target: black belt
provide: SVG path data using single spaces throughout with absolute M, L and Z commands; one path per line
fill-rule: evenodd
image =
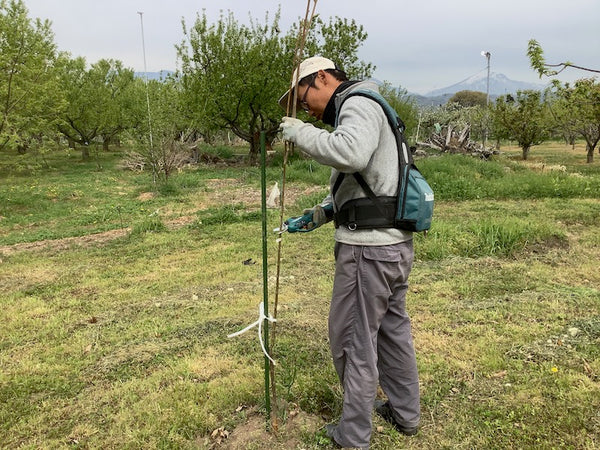
M 391 228 L 395 227 L 395 220 L 397 205 L 397 197 L 376 197 L 379 202 L 377 205 L 369 198 L 360 198 L 347 201 L 335 214 L 334 219 L 335 227 L 345 226 L 352 231 L 359 229 L 386 228 Z

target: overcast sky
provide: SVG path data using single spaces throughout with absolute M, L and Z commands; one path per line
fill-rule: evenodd
M 412 92 L 423 93 L 453 84 L 486 70 L 486 60 L 481 51 L 491 52 L 491 72 L 501 73 L 514 80 L 544 83 L 530 68 L 526 52 L 528 40 L 533 38 L 540 42 L 548 63 L 569 62 L 600 70 L 600 0 L 424 0 L 414 1 L 380 0 L 318 0 L 317 11 L 324 19 L 337 16 L 356 20 L 368 33 L 367 40 L 359 52 L 360 58 L 377 66 L 374 77 L 405 88 Z M 102 58 L 119 59 L 128 67 L 141 72 L 144 68 L 139 10 L 143 14 L 147 69 L 151 72 L 177 69 L 175 45 L 182 40 L 182 17 L 190 26 L 204 8 L 211 23 L 217 21 L 221 10 L 233 12 L 237 21 L 247 23 L 249 15 L 264 23 L 265 13 L 270 12 L 270 21 L 281 4 L 281 28 L 285 31 L 306 12 L 306 0 L 25 0 L 31 17 L 51 20 L 57 46 L 73 56 L 84 56 L 90 64 Z M 592 74 L 568 68 L 558 79 L 570 81 Z

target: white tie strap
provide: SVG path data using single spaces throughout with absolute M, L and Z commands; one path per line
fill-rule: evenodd
M 241 330 L 227 336 L 228 338 L 232 338 L 240 335 L 246 332 L 252 328 L 258 325 L 258 335 L 261 348 L 265 356 L 276 366 L 276 361 L 271 358 L 266 349 L 263 341 L 262 332 L 262 324 L 265 319 L 272 323 L 278 321 L 270 315 L 267 317 L 264 313 L 264 304 L 260 302 L 259 307 L 259 316 L 258 320 Z

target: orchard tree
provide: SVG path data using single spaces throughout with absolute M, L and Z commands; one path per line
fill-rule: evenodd
M 587 162 L 592 164 L 593 160 L 594 150 L 600 140 L 600 83 L 595 79 L 588 78 L 575 81 L 572 90 L 572 103 L 576 120 L 576 131 L 586 140 Z
M 51 134 L 55 127 L 60 112 L 64 104 L 55 66 L 57 59 L 56 48 L 49 21 L 31 20 L 28 16 L 28 10 L 22 0 L 0 0 L 0 149 L 16 149 L 24 153 L 31 142 L 40 141 L 44 135 Z
M 250 25 L 239 24 L 231 12 L 226 16 L 222 15 L 216 24 L 209 24 L 205 13 L 198 17 L 190 29 L 183 23 L 184 40 L 177 48 L 178 56 L 181 61 L 181 77 L 185 111 L 195 127 L 207 131 L 229 129 L 237 136 L 250 143 L 250 160 L 255 161 L 258 154 L 260 132 L 265 130 L 268 143 L 274 139 L 283 113 L 277 102 L 279 96 L 289 88 L 294 57 L 293 51 L 298 31 L 298 26 L 293 26 L 288 34 L 282 35 L 279 25 L 279 11 L 270 24 L 268 14 L 263 25 L 251 19 Z M 358 63 L 355 58 L 356 49 L 367 36 L 354 21 L 349 22 L 339 19 L 326 24 L 315 20 L 306 45 L 305 55 L 322 53 L 340 64 L 349 64 L 343 68 L 352 74 L 355 69 L 365 75 L 370 74 L 370 65 Z M 332 41 L 341 41 L 347 45 L 337 45 Z
M 464 90 L 455 93 L 448 101 L 448 103 L 457 103 L 464 107 L 478 106 L 485 107 L 487 104 L 487 94 L 479 91 Z
M 552 86 L 546 90 L 546 102 L 548 106 L 549 118 L 551 124 L 554 130 L 560 133 L 566 144 L 571 145 L 574 150 L 575 142 L 578 134 L 576 130 L 576 119 L 573 113 L 570 98 L 570 93 L 566 86 L 562 86 L 559 81 L 554 80 Z
M 90 70 L 92 77 L 101 89 L 102 119 L 99 134 L 101 136 L 104 150 L 108 150 L 108 144 L 117 142 L 120 134 L 124 131 L 134 126 L 141 118 L 139 114 L 139 106 L 143 101 L 144 97 L 138 96 L 134 88 L 135 81 L 133 69 L 123 67 L 121 61 L 103 59 L 94 64 Z
M 133 71 L 123 67 L 121 61 L 107 60 L 101 60 L 92 65 L 90 69 L 86 70 L 85 58 L 79 57 L 67 62 L 62 73 L 62 80 L 67 89 L 66 95 L 68 104 L 62 121 L 59 125 L 59 130 L 70 141 L 82 145 L 82 158 L 89 158 L 89 146 L 92 142 L 101 140 L 105 146 L 121 132 L 134 126 L 139 119 L 138 115 L 133 113 L 136 109 L 136 104 L 142 101 L 142 97 L 135 96 Z
M 557 127 L 582 136 L 586 142 L 587 162 L 592 164 L 595 149 L 600 139 L 600 83 L 593 78 L 576 80 L 572 86 L 567 83 L 563 86 L 558 81 L 554 81 L 554 100 L 551 104 L 550 108 Z
M 362 25 L 353 20 L 337 17 L 331 18 L 326 23 L 317 15 L 313 21 L 304 52 L 306 56 L 322 55 L 334 61 L 338 67 L 344 71 L 350 79 L 362 79 L 370 77 L 375 69 L 373 64 L 359 60 L 358 51 L 368 36 Z M 298 25 L 294 24 L 288 34 L 288 40 L 295 39 L 299 32 Z
M 515 140 L 522 149 L 522 154 L 523 160 L 527 160 L 531 146 L 540 144 L 548 137 L 548 131 L 546 109 L 545 103 L 542 100 L 540 91 L 526 90 L 524 91 L 518 91 L 515 99 L 512 95 L 501 96 L 497 99 L 495 105 L 492 109 L 494 133 L 499 138 L 506 138 Z
M 250 156 L 253 161 L 258 156 L 260 131 L 265 131 L 272 139 L 277 131 L 279 120 L 278 107 L 275 96 L 282 91 L 282 79 L 286 77 L 277 15 L 272 23 L 263 25 L 253 22 L 248 26 L 238 23 L 231 12 L 226 16 L 222 15 L 216 24 L 209 24 L 205 11 L 189 30 L 183 21 L 184 42 L 177 48 L 181 64 L 181 76 L 186 110 L 196 127 L 209 131 L 223 129 L 231 130 L 235 135 L 250 143 Z
M 553 82 L 558 99 L 553 103 L 552 113 L 558 125 L 569 138 L 573 138 L 573 132 L 582 135 L 586 141 L 587 163 L 593 162 L 594 150 L 600 139 L 600 86 L 595 78 L 577 80 L 571 88 L 567 83 L 563 88 L 557 80 Z M 553 77 L 569 67 L 588 72 L 600 73 L 600 70 L 579 66 L 568 61 L 556 64 L 548 64 L 545 60 L 542 48 L 536 40 L 532 39 L 528 42 L 528 49 L 527 54 L 530 60 L 531 67 L 538 73 L 540 78 L 544 76 Z

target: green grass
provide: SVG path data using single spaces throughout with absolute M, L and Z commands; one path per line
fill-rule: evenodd
M 262 293 L 260 193 L 258 169 L 237 164 L 227 167 L 202 166 L 178 173 L 167 186 L 153 186 L 148 175 L 119 170 L 120 153 L 101 154 L 91 163 L 81 163 L 76 155 L 57 153 L 48 156 L 49 169 L 20 161 L 18 172 L 7 154 L 0 159 L 0 302 L 0 448 L 217 448 L 212 431 L 222 427 L 231 433 L 222 445 L 250 449 L 332 448 L 318 428 L 339 417 L 342 393 L 330 360 L 327 338 L 327 314 L 333 271 L 332 227 L 328 225 L 308 234 L 285 236 L 275 355 L 282 420 L 278 436 L 265 434 L 262 419 L 251 422 L 263 405 L 263 359 L 254 329 L 232 340 L 226 336 L 255 321 Z M 376 417 L 371 449 L 421 448 L 596 448 L 600 447 L 600 238 L 597 231 L 600 205 L 594 186 L 600 186 L 600 165 L 585 165 L 585 152 L 554 144 L 533 148 L 529 164 L 519 161 L 515 147 L 488 163 L 454 155 L 427 159 L 417 163 L 437 190 L 434 223 L 427 236 L 415 236 L 416 259 L 410 281 L 408 304 L 418 355 L 422 395 L 422 431 L 414 438 L 405 438 Z M 321 200 L 329 175 L 328 169 L 296 156 L 290 161 L 288 190 L 296 195 L 289 216 Z M 275 277 L 276 236 L 269 235 L 270 295 Z M 281 179 L 276 154 L 268 171 L 269 185 Z M 268 210 L 268 229 L 278 226 L 279 211 Z M 121 228 L 121 234 L 91 235 Z
M 493 162 L 479 160 L 465 155 L 452 155 L 441 158 L 430 158 L 419 162 L 419 167 L 434 190 L 437 200 L 499 199 L 571 198 L 578 197 L 593 197 L 597 192 L 597 173 L 582 174 L 577 171 L 567 172 L 565 166 L 555 170 L 547 169 L 552 166 L 539 167 L 541 171 L 534 171 L 521 162 L 515 162 L 502 156 L 495 158 Z

